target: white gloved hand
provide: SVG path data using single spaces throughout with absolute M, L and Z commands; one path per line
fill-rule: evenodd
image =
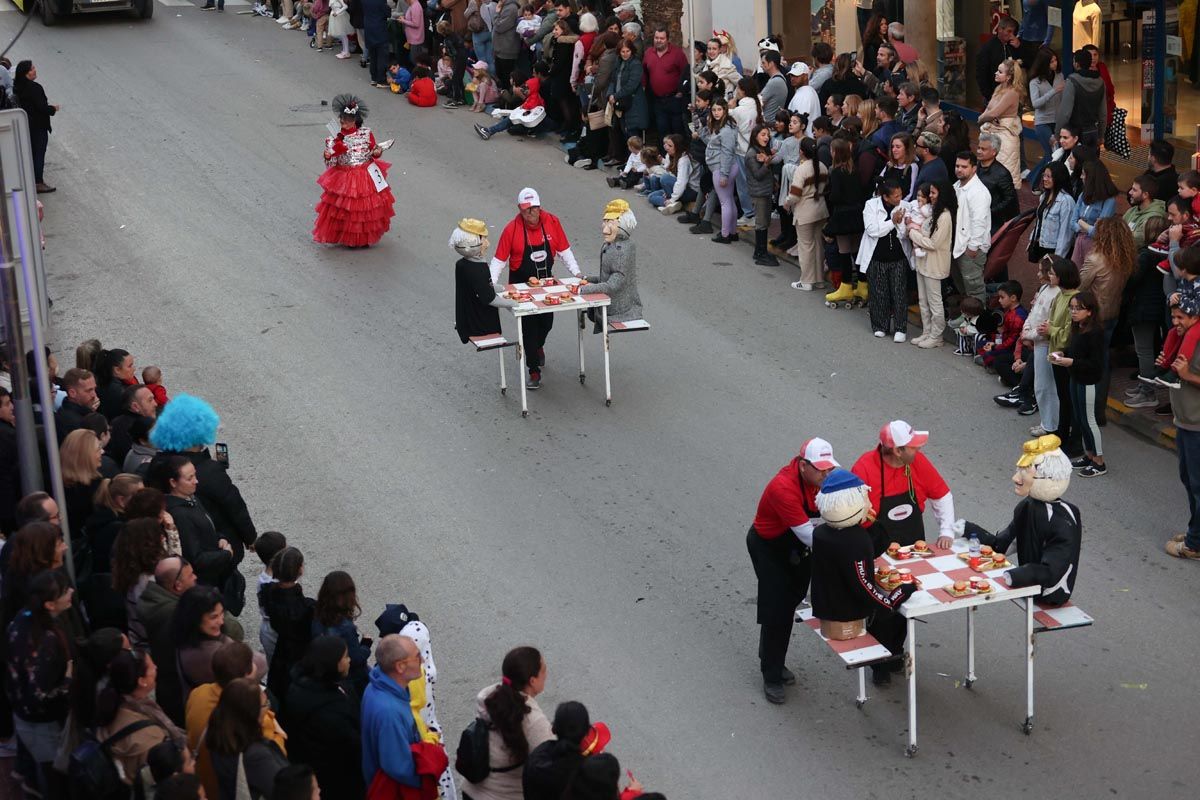
M 966 522 L 965 519 L 958 519 L 953 524 L 953 531 L 955 538 L 964 538 L 965 532 L 965 526 Z

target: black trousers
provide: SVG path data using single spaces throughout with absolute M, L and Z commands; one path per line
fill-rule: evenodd
M 467 66 L 467 55 L 464 48 L 461 52 L 456 55 L 454 62 L 449 95 L 452 100 L 461 101 L 465 101 L 465 93 L 464 78 Z
M 789 530 L 776 539 L 765 540 L 752 527 L 747 535 L 747 547 L 758 582 L 758 621 L 760 625 L 759 655 L 761 672 L 765 683 L 778 683 L 782 681 L 782 673 L 794 623 L 795 610 L 807 592 L 811 573 L 811 564 L 808 551 Z
M 374 44 L 364 48 L 369 62 L 372 83 L 387 85 L 387 71 L 389 63 L 390 44 L 386 41 Z
M 1081 446 L 1082 436 L 1082 431 L 1074 429 L 1072 410 L 1073 406 L 1069 388 L 1070 376 L 1068 368 L 1056 365 L 1052 367 L 1060 407 L 1059 420 L 1059 428 L 1056 433 L 1062 442 L 1064 449 L 1078 450 Z
M 546 313 L 521 318 L 520 323 L 522 327 L 528 369 L 531 374 L 540 373 L 540 369 L 544 364 L 544 357 L 541 353 L 554 322 L 554 314 Z
M 511 77 L 516 65 L 516 59 L 508 59 L 499 57 L 495 57 L 495 63 L 497 83 L 499 89 L 503 90 L 512 88 L 511 83 Z
M 49 130 L 37 128 L 31 126 L 29 130 L 36 183 L 40 184 L 44 183 L 44 170 L 45 156 L 48 145 Z
M 873 636 L 894 655 L 900 655 L 903 651 L 907 633 L 906 619 L 898 613 L 881 609 L 868 618 L 866 629 Z

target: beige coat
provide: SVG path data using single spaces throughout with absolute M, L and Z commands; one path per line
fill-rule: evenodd
M 482 783 L 474 784 L 464 780 L 463 789 L 475 800 L 523 800 L 524 795 L 522 781 L 523 769 L 518 767 L 506 772 L 492 772 Z M 554 738 L 550 722 L 533 698 L 525 698 L 530 711 L 524 718 L 523 728 L 530 752 L 542 743 Z M 498 732 L 492 730 L 489 734 L 489 761 L 492 769 L 514 766 L 514 760 Z M 498 685 L 494 684 L 482 690 L 477 697 L 477 715 L 485 719 L 489 718 L 483 702 Z
M 1088 290 L 1095 294 L 1098 302 L 1101 322 L 1108 322 L 1119 317 L 1123 292 L 1127 278 L 1118 277 L 1109 266 L 1105 257 L 1094 249 L 1086 256 L 1081 270 L 1079 291 Z
M 954 225 L 949 211 L 943 210 L 939 218 L 936 231 L 931 235 L 932 219 L 926 220 L 920 230 L 909 231 L 909 238 L 914 247 L 920 248 L 927 253 L 924 257 L 914 256 L 915 268 L 920 275 L 935 279 L 944 279 L 950 276 L 952 238 Z
M 794 224 L 801 225 L 819 222 L 827 219 L 829 215 L 825 198 L 825 191 L 828 186 L 828 172 L 825 166 L 819 162 L 802 160 L 797 166 L 792 177 L 789 196 L 785 204 L 792 211 Z M 819 183 L 820 192 L 818 195 L 818 184 L 805 185 L 805 181 L 814 176 L 817 167 L 826 178 Z

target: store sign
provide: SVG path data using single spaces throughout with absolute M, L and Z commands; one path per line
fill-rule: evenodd
M 1169 56 L 1182 56 L 1182 36 L 1166 35 L 1166 54 Z

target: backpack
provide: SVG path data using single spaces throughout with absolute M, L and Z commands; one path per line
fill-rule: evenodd
M 156 721 L 143 719 L 121 728 L 102 742 L 97 741 L 93 732 L 87 732 L 78 746 L 71 752 L 68 770 L 72 783 L 79 791 L 81 795 L 96 800 L 129 797 L 130 787 L 124 783 L 111 755 L 111 748 L 117 742 L 144 728 L 158 725 Z
M 455 760 L 455 768 L 468 782 L 476 784 L 480 783 L 493 773 L 503 773 L 523 768 L 524 762 L 501 768 L 491 768 L 490 763 L 490 744 L 489 739 L 492 728 L 489 722 L 481 717 L 476 717 L 461 734 Z
M 476 5 L 473 14 L 469 9 L 466 19 L 466 25 L 468 30 L 472 33 L 480 33 L 486 31 L 486 25 L 480 11 Z

